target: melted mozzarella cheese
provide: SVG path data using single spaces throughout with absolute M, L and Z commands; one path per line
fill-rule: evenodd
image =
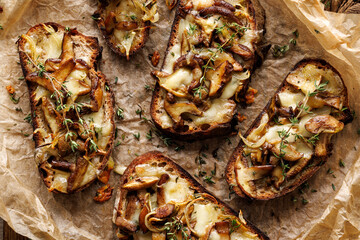
M 135 171 L 138 177 L 162 177 L 160 176 L 166 173 L 170 176 L 169 180 L 163 185 L 165 196 L 165 201 L 168 202 L 172 201 L 177 202 L 181 202 L 187 200 L 188 196 L 192 195 L 192 190 L 190 190 L 190 186 L 187 180 L 171 174 L 162 167 L 152 166 L 148 164 L 142 164 L 136 166 Z
M 160 118 L 161 123 L 163 128 L 165 129 L 167 128 L 171 128 L 173 126 L 173 122 L 171 118 L 168 114 L 165 113 L 161 115 Z
M 205 205 L 195 203 L 193 212 L 191 216 L 191 220 L 197 221 L 195 226 L 194 229 L 198 234 L 200 236 L 204 236 L 207 231 L 207 230 L 213 223 L 217 222 L 220 214 L 221 214 L 216 205 L 210 203 Z
M 190 186 L 188 182 L 182 178 L 179 178 L 175 176 L 171 176 L 169 181 L 163 185 L 165 196 L 165 201 L 168 202 L 172 201 L 177 202 L 181 202 L 186 200 L 192 193 L 192 192 L 189 188 Z
M 236 105 L 234 102 L 226 99 L 214 99 L 211 104 L 210 108 L 207 110 L 203 112 L 203 116 L 198 116 L 190 115 L 190 116 L 194 123 L 198 126 L 204 124 L 208 124 L 219 123 L 219 124 L 228 122 L 232 119 L 233 115 Z
M 239 43 L 247 47 L 251 50 L 253 51 L 254 50 L 253 43 L 256 39 L 258 37 L 256 32 L 255 31 L 251 29 L 247 29 L 244 33 L 242 37 L 240 38 Z
M 313 153 L 313 149 L 312 145 L 308 144 L 306 144 L 302 141 L 297 141 L 295 147 L 296 145 L 296 150 L 299 152 L 304 153 L 303 158 L 307 159 L 311 159 L 311 157 Z
M 343 91 L 344 87 L 340 78 L 335 72 L 330 69 L 319 68 L 313 64 L 308 64 L 301 69 L 297 69 L 288 76 L 286 81 L 295 86 L 301 89 L 304 94 L 311 93 L 315 91 L 317 86 L 321 83 L 328 83 L 324 87 L 325 90 L 332 93 L 336 95 L 340 95 L 341 91 Z
M 221 236 L 217 233 L 218 232 L 213 230 L 209 236 L 208 240 L 221 240 Z
M 128 31 L 118 30 L 115 29 L 114 31 L 114 35 L 115 37 L 118 41 L 121 47 L 122 46 L 125 50 L 125 52 L 127 56 L 129 55 L 131 47 L 135 37 L 136 33 L 135 31 L 127 32 Z
M 83 186 L 91 181 L 92 181 L 96 178 L 97 174 L 97 169 L 95 165 L 91 163 L 89 163 L 89 164 L 82 180 L 79 186 Z
M 214 2 L 214 0 L 203 0 L 199 1 L 192 1 L 193 5 L 193 8 L 196 10 L 201 10 L 201 9 L 213 6 Z
M 35 91 L 34 90 L 35 97 L 36 98 L 34 98 L 37 103 L 42 97 L 50 97 L 50 92 L 43 87 L 39 85 L 38 85 Z
M 289 132 L 289 137 L 285 139 L 289 142 L 294 142 L 295 140 L 295 135 L 294 135 L 297 131 L 291 124 L 287 124 L 285 125 L 275 125 L 269 128 L 268 129 L 265 135 L 265 137 L 266 141 L 272 144 L 275 144 L 281 142 L 280 133 L 283 131 L 287 132 L 290 127 L 291 129 Z
M 232 75 L 231 81 L 228 83 L 226 85 L 220 98 L 228 99 L 234 96 L 240 86 L 242 86 L 245 80 L 247 80 L 250 76 L 250 72 L 248 71 L 244 72 L 240 72 L 242 73 L 234 72 Z
M 158 166 L 152 166 L 149 164 L 140 164 L 135 167 L 135 169 L 136 175 L 140 177 L 159 177 L 163 174 L 166 173 L 165 169 L 157 167 Z
M 66 180 L 70 177 L 70 173 L 62 171 L 57 170 L 53 170 L 55 171 L 54 178 L 53 183 L 52 181 L 51 189 L 55 189 L 61 192 L 67 192 L 68 180 Z
M 263 132 L 268 123 L 269 119 L 269 115 L 266 113 L 264 113 L 261 118 L 259 126 L 255 129 L 247 136 L 247 140 L 254 142 L 258 141 L 261 136 L 262 138 Z
M 87 76 L 86 70 L 73 70 L 69 75 L 64 83 L 64 84 L 68 90 L 72 93 L 71 96 L 72 101 L 76 100 L 79 94 L 85 91 L 90 91 L 91 84 L 90 80 Z M 87 86 L 83 85 L 86 84 Z
M 301 102 L 305 97 L 306 96 L 302 93 L 294 93 L 286 91 L 283 91 L 278 94 L 280 101 L 281 106 L 284 107 L 292 107 L 292 109 L 295 109 L 299 102 Z
M 111 132 L 112 134 L 113 127 L 110 121 L 111 120 L 107 118 L 104 107 L 103 107 L 99 109 L 99 111 L 84 115 L 83 118 L 89 125 L 93 124 L 94 128 L 99 130 L 97 131 L 98 135 L 98 140 L 97 144 L 99 148 L 104 149 L 105 149 L 108 142 L 111 137 Z
M 187 87 L 187 86 L 191 84 L 193 77 L 192 73 L 189 69 L 183 68 L 177 69 L 174 73 L 167 77 L 163 78 L 159 77 L 159 82 L 160 86 L 177 96 L 182 97 L 180 96 L 184 97 L 186 95 Z

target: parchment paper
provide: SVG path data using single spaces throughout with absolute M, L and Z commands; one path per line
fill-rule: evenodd
M 103 204 L 95 204 L 92 199 L 101 183 L 96 183 L 82 192 L 72 195 L 58 195 L 48 192 L 39 176 L 34 160 L 34 144 L 31 138 L 32 127 L 22 119 L 30 112 L 27 88 L 24 80 L 17 80 L 22 75 L 15 43 L 19 35 L 23 34 L 32 26 L 38 23 L 52 21 L 71 27 L 77 27 L 79 31 L 87 35 L 97 36 L 104 48 L 101 69 L 110 81 L 115 95 L 117 106 L 124 109 L 124 120 L 117 122 L 118 134 L 121 145 L 115 148 L 113 158 L 118 166 L 127 166 L 136 156 L 151 150 L 158 150 L 166 153 L 193 175 L 198 173 L 198 166 L 194 161 L 201 148 L 206 155 L 206 164 L 201 168 L 209 174 L 216 162 L 217 170 L 213 185 L 200 182 L 235 209 L 242 209 L 245 216 L 273 239 L 360 239 L 360 179 L 359 138 L 357 132 L 359 125 L 358 117 L 333 139 L 334 147 L 333 153 L 329 160 L 301 191 L 297 190 L 290 194 L 275 200 L 250 202 L 229 194 L 228 186 L 223 176 L 224 169 L 228 159 L 240 139 L 236 136 L 186 143 L 177 142 L 179 146 L 184 145 L 185 149 L 175 152 L 176 145 L 166 147 L 156 135 L 151 142 L 145 137 L 151 126 L 141 121 L 135 111 L 141 107 L 144 111 L 143 116 L 150 118 L 149 111 L 151 92 L 144 89 L 145 85 L 154 86 L 154 81 L 148 73 L 153 69 L 147 56 L 155 50 L 159 50 L 163 58 L 174 13 L 168 11 L 162 0 L 159 3 L 160 20 L 151 31 L 150 38 L 145 47 L 129 62 L 117 56 L 108 49 L 90 15 L 95 11 L 97 3 L 93 0 L 23 0 L 0 0 L 0 4 L 4 9 L 4 13 L 0 14 L 0 23 L 4 29 L 0 31 L 0 215 L 16 232 L 34 239 L 114 239 L 114 230 L 111 220 L 115 197 Z M 293 37 L 292 32 L 297 29 L 299 33 L 296 46 L 292 46 L 283 58 L 275 58 L 269 53 L 263 65 L 253 74 L 251 86 L 259 90 L 255 103 L 240 111 L 248 119 L 240 124 L 240 131 L 244 132 L 272 96 L 279 85 L 287 74 L 297 62 L 304 58 L 322 58 L 328 61 L 341 73 L 349 92 L 350 105 L 355 112 L 360 112 L 358 100 L 358 92 L 360 81 L 360 15 L 347 15 L 325 12 L 322 5 L 316 0 L 260 0 L 266 11 L 266 40 L 270 43 L 281 45 L 288 44 Z M 4 86 L 11 85 L 15 87 L 17 96 L 21 96 L 19 104 L 11 102 Z M 112 173 L 110 183 L 116 188 L 119 181 L 119 175 Z M 139 142 L 132 134 L 141 133 Z M 345 167 L 338 166 L 340 159 L 345 163 Z M 115 76 L 119 78 L 118 84 L 114 83 Z M 213 157 L 215 151 L 217 156 Z

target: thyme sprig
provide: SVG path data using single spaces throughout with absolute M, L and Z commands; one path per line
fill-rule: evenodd
M 176 233 L 180 231 L 182 236 L 182 238 L 183 240 L 187 240 L 191 238 L 187 232 L 188 230 L 184 225 L 180 219 L 173 217 L 172 216 L 172 221 L 168 222 L 165 223 L 165 228 L 167 239 L 172 240 L 178 240 L 176 234 Z
M 310 113 L 309 108 L 310 107 L 306 106 L 306 105 L 309 99 L 309 97 L 315 96 L 317 94 L 326 90 L 325 87 L 328 85 L 329 81 L 324 82 L 317 85 L 316 80 L 314 83 L 316 89 L 312 92 L 309 91 L 303 100 L 300 102 L 303 102 L 295 107 L 299 109 L 299 110 L 298 114 L 293 118 L 289 118 L 291 125 L 287 130 L 283 129 L 282 131 L 278 131 L 278 135 L 281 140 L 280 142 L 279 151 L 280 149 L 279 155 L 278 155 L 274 153 L 272 154 L 280 160 L 280 164 L 282 168 L 282 174 L 286 179 L 286 169 L 290 169 L 289 165 L 284 162 L 284 157 L 286 153 L 285 148 L 286 150 L 288 142 L 287 138 L 288 139 L 290 135 L 290 132 L 293 126 L 299 123 L 299 118 L 303 112 Z M 295 140 L 300 139 L 314 146 L 319 139 L 319 134 L 316 134 L 307 139 L 303 137 L 303 136 L 296 133 L 291 133 L 293 135 L 295 135 Z
M 199 87 L 194 89 L 194 96 L 200 95 L 199 96 L 200 100 L 202 97 L 201 90 L 206 90 L 207 92 L 207 89 L 203 86 L 206 79 L 206 75 L 208 70 L 214 70 L 214 69 L 210 64 L 215 62 L 216 58 L 217 58 L 219 53 L 223 53 L 226 49 L 226 45 L 231 42 L 233 41 L 237 34 L 242 33 L 243 33 L 249 29 L 249 28 L 245 27 L 241 27 L 240 25 L 236 23 L 232 23 L 230 26 L 226 24 L 221 27 L 217 28 L 216 29 L 216 33 L 221 33 L 224 28 L 227 27 L 231 27 L 235 26 L 236 28 L 236 32 L 232 33 L 230 37 L 222 44 L 218 43 L 216 43 L 217 47 L 216 46 L 216 51 L 213 51 L 210 49 L 207 50 L 212 53 L 208 61 L 202 66 L 203 72 L 203 73 L 200 79 L 200 85 Z
M 74 123 L 72 120 L 66 117 L 66 112 L 67 108 L 66 104 L 64 104 L 63 100 L 65 96 L 69 98 L 72 94 L 66 87 L 65 85 L 60 83 L 56 78 L 51 76 L 46 72 L 45 67 L 42 63 L 36 64 L 32 58 L 25 52 L 24 52 L 27 57 L 29 62 L 38 70 L 38 77 L 44 77 L 49 79 L 54 91 L 49 98 L 56 100 L 56 111 L 61 112 L 63 117 L 63 124 L 66 128 L 65 139 L 69 144 L 74 153 L 79 147 L 78 143 L 72 139 L 77 135 L 72 130 L 71 132 L 69 125 Z M 84 119 L 82 119 L 80 113 L 82 109 L 83 104 L 79 103 L 75 103 L 68 108 L 75 110 L 78 119 L 78 123 L 84 128 L 84 132 L 80 134 L 85 133 L 89 137 L 85 140 L 89 142 L 89 149 L 93 152 L 97 152 L 99 148 L 98 146 L 89 134 L 91 132 L 84 124 Z M 58 90 L 55 86 L 54 81 L 60 85 L 62 89 Z

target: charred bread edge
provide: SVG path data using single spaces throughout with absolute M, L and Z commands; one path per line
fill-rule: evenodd
M 93 50 L 93 53 L 91 57 L 91 63 L 93 68 L 97 70 L 99 62 L 101 58 L 102 52 L 102 48 L 99 44 L 98 39 L 95 37 L 86 36 L 76 30 L 76 34 L 87 40 L 92 42 L 91 46 Z M 37 121 L 40 119 L 35 116 L 36 108 L 35 102 L 32 96 L 38 84 L 27 81 L 31 111 L 31 118 L 32 122 L 33 130 L 37 129 L 41 124 Z M 20 39 L 18 43 L 18 48 L 21 66 L 24 76 L 27 76 L 28 72 L 24 64 L 27 58 L 26 54 L 21 51 L 20 52 L 20 48 L 24 48 L 24 44 L 27 42 L 22 39 Z M 112 151 L 113 147 L 114 137 L 115 132 L 113 128 L 112 132 L 112 136 L 108 143 L 109 147 L 109 152 L 101 158 L 106 160 L 101 161 L 100 169 L 99 170 L 103 171 L 106 166 Z M 38 24 L 30 28 L 26 34 L 30 33 L 36 30 L 43 25 L 50 25 L 57 30 L 59 29 L 65 31 L 65 27 L 59 24 L 52 22 L 48 22 L 44 23 Z M 108 108 L 113 110 L 114 102 L 114 94 L 110 87 L 107 91 L 109 95 L 108 95 L 104 103 Z M 37 132 L 33 136 L 35 143 L 35 149 L 39 147 L 40 136 Z M 43 181 L 47 188 L 51 188 L 48 182 L 44 181 L 44 173 L 41 169 L 39 164 L 38 169 L 41 177 Z M 77 189 L 73 192 L 79 192 L 91 185 L 96 179 L 96 178 L 83 186 Z M 115 127 L 114 116 L 114 112 L 110 110 L 111 124 Z M 105 80 L 105 85 L 109 86 L 109 82 L 105 75 L 101 73 Z M 55 189 L 51 192 L 58 193 L 65 193 L 60 192 Z M 70 194 L 69 192 L 64 194 Z
M 255 128 L 259 126 L 261 118 L 264 114 L 268 112 L 269 108 L 275 103 L 275 96 L 281 91 L 284 86 L 288 84 L 286 80 L 289 74 L 290 74 L 297 69 L 305 66 L 306 64 L 311 63 L 322 66 L 326 68 L 330 69 L 339 76 L 341 80 L 344 87 L 345 99 L 344 106 L 348 108 L 342 112 L 346 113 L 346 118 L 344 121 L 345 124 L 350 122 L 354 119 L 350 111 L 348 100 L 348 94 L 346 86 L 340 74 L 334 67 L 324 60 L 320 59 L 303 59 L 295 65 L 285 78 L 265 107 L 257 117 L 246 132 L 244 136 L 246 138 L 251 132 Z M 297 181 L 296 181 L 290 186 L 286 188 L 278 194 L 274 195 L 264 198 L 257 198 L 254 200 L 267 200 L 276 198 L 284 195 L 294 190 L 314 175 L 327 160 L 329 156 L 323 157 L 312 158 L 313 162 L 318 162 L 316 166 L 309 167 L 302 171 L 300 173 Z M 235 165 L 237 158 L 242 152 L 244 143 L 241 139 L 239 143 L 235 149 L 231 156 L 226 168 L 226 180 L 229 184 L 237 195 L 244 198 L 255 199 L 251 197 L 246 195 L 238 185 L 236 180 L 235 171 Z
M 156 81 L 151 102 L 150 112 L 154 123 L 157 128 L 167 135 L 173 138 L 181 140 L 199 140 L 219 136 L 224 136 L 230 134 L 236 125 L 236 121 L 234 117 L 230 122 L 220 124 L 212 125 L 206 130 L 199 129 L 190 131 L 182 132 L 176 131 L 173 127 L 165 129 L 162 128 L 160 123 L 156 117 L 157 106 L 160 104 L 159 101 L 161 97 L 159 96 L 160 92 L 160 84 Z M 265 29 L 265 14 L 264 10 L 260 4 L 258 0 L 247 0 L 249 3 L 249 8 L 251 12 L 254 19 L 254 23 L 257 31 L 261 25 L 263 31 L 262 31 L 260 35 L 261 36 L 259 42 L 263 41 L 262 40 Z M 169 49 L 174 45 L 174 41 L 178 30 L 179 23 L 181 19 L 180 9 L 181 5 L 185 0 L 181 0 L 177 3 L 175 17 L 171 29 L 171 31 L 167 47 L 161 68 L 163 69 L 167 57 L 169 53 Z M 248 87 L 251 77 L 244 83 L 245 87 L 241 90 L 244 94 Z M 261 15 L 263 19 L 260 22 L 260 26 L 257 25 L 256 17 L 260 17 Z M 259 57 L 256 50 L 255 52 L 255 63 Z M 236 117 L 236 109 L 234 115 Z M 257 46 L 255 44 L 255 50 Z M 251 69 L 252 72 L 255 69 Z M 254 9 L 257 8 L 257 11 Z
M 122 53 L 111 41 L 110 39 L 110 35 L 106 33 L 104 20 L 101 16 L 103 13 L 106 6 L 104 2 L 106 2 L 104 0 L 100 0 L 100 3 L 98 8 L 94 13 L 93 15 L 92 15 L 97 23 L 97 25 L 103 36 L 107 45 L 109 46 L 112 51 L 119 55 L 123 57 L 127 57 L 126 53 Z M 133 55 L 137 52 L 142 48 L 143 48 L 148 39 L 150 31 L 150 27 L 151 23 L 150 21 L 145 21 L 144 24 L 145 24 L 144 28 L 145 29 L 141 31 L 142 38 L 141 43 L 130 49 L 129 56 L 129 57 Z
M 144 154 L 134 159 L 127 168 L 121 178 L 120 183 L 120 196 L 119 203 L 116 209 L 121 206 L 122 201 L 126 196 L 127 192 L 126 190 L 122 191 L 121 187 L 127 182 L 129 176 L 134 172 L 137 165 L 142 164 L 151 163 L 155 161 L 158 162 L 165 162 L 169 165 L 175 170 L 176 174 L 183 178 L 187 180 L 193 189 L 200 193 L 206 193 L 211 195 L 217 200 L 218 204 L 225 208 L 227 213 L 235 216 L 239 215 L 231 208 L 214 195 L 207 190 L 199 183 L 186 171 L 179 165 L 159 151 L 152 151 Z M 260 238 L 264 240 L 270 239 L 262 232 L 250 222 L 245 219 L 246 225 L 251 232 L 258 234 Z M 115 214 L 118 216 L 118 213 Z

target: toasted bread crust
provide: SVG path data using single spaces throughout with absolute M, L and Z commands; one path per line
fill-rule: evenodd
M 307 167 L 296 176 L 296 180 L 276 194 L 269 193 L 265 193 L 260 197 L 254 198 L 246 193 L 237 183 L 235 172 L 235 165 L 239 156 L 243 155 L 243 149 L 244 143 L 241 139 L 239 143 L 235 149 L 230 158 L 227 165 L 225 174 L 226 180 L 236 194 L 241 197 L 259 200 L 267 200 L 276 198 L 287 194 L 291 192 L 305 182 L 314 175 L 327 160 L 329 156 L 323 157 L 312 157 L 312 166 Z M 340 74 L 337 70 L 324 60 L 318 59 L 304 59 L 295 65 L 292 71 L 287 75 L 282 83 L 273 96 L 276 96 L 286 85 L 290 85 L 286 81 L 288 75 L 292 72 L 309 64 L 313 64 L 319 67 L 324 68 L 329 68 L 339 76 L 342 82 L 344 89 L 345 98 L 344 105 L 347 109 L 344 110 L 345 118 L 343 121 L 345 124 L 351 122 L 353 119 L 349 106 L 347 89 L 342 78 Z M 272 97 L 261 112 L 254 121 L 244 135 L 245 139 L 252 131 L 252 130 L 258 127 L 260 123 L 262 116 L 267 113 L 271 112 L 274 107 L 276 98 Z M 331 143 L 327 148 L 330 151 L 332 147 Z
M 71 29 L 73 41 L 78 41 L 79 45 L 83 44 L 87 46 L 88 50 L 91 54 L 88 66 L 96 71 L 101 57 L 102 49 L 100 46 L 97 38 L 83 35 L 75 29 Z M 43 119 L 43 113 L 35 98 L 35 91 L 38 85 L 37 83 L 26 81 L 28 87 L 31 112 L 31 119 L 33 130 L 40 128 L 46 128 L 47 126 Z M 103 105 L 107 116 L 112 126 L 116 126 L 115 125 L 114 116 L 114 95 L 111 89 L 107 88 L 105 92 L 105 96 Z M 31 73 L 32 73 L 31 69 L 27 63 L 28 61 L 28 57 L 23 50 L 25 49 L 26 40 L 24 38 L 20 38 L 18 42 L 18 47 L 21 66 L 23 73 L 25 77 Z M 98 168 L 99 172 L 103 171 L 106 166 L 112 151 L 115 132 L 115 128 L 111 128 L 111 136 L 107 144 L 107 148 L 109 149 L 106 154 L 102 156 Z M 38 167 L 40 175 L 43 180 L 46 187 L 50 189 L 52 183 L 52 179 L 47 179 L 49 175 L 53 175 L 53 170 L 44 164 L 39 163 Z M 65 27 L 53 22 L 46 22 L 48 23 L 39 24 L 29 29 L 29 31 L 25 34 L 29 35 L 38 33 L 39 31 L 43 31 L 42 27 L 43 25 L 50 26 L 55 30 L 64 32 L 66 31 Z M 35 144 L 35 149 L 42 148 L 42 135 L 40 131 L 33 133 L 33 137 Z M 96 177 L 84 185 L 76 189 L 74 192 L 79 192 L 91 185 L 96 179 Z M 98 72 L 99 76 L 105 80 L 105 85 L 109 86 L 109 83 L 104 74 Z M 65 193 L 54 189 L 50 190 L 55 193 Z
M 93 17 L 96 22 L 98 27 L 102 34 L 107 44 L 113 52 L 114 52 L 120 56 L 125 57 L 127 57 L 126 52 L 121 52 L 114 41 L 111 40 L 111 35 L 106 32 L 105 21 L 104 16 L 105 8 L 108 4 L 106 0 L 101 0 L 99 4 L 98 9 L 94 12 Z M 134 46 L 130 49 L 129 56 L 132 56 L 142 48 L 144 47 L 149 37 L 151 22 L 149 21 L 144 21 L 144 26 L 142 30 L 139 34 L 141 36 L 140 39 L 140 43 Z
M 164 128 L 161 120 L 159 116 L 163 108 L 163 98 L 161 95 L 161 88 L 158 82 L 156 81 L 153 93 L 150 110 L 151 116 L 156 127 L 164 133 L 169 136 L 176 139 L 185 141 L 206 139 L 211 137 L 224 136 L 228 135 L 234 131 L 234 127 L 237 123 L 235 117 L 237 112 L 235 109 L 232 120 L 225 123 L 217 123 L 207 124 L 206 130 L 199 127 L 184 130 L 179 130 L 174 127 Z M 255 48 L 255 56 L 251 62 L 252 68 L 248 68 L 251 72 L 261 61 L 261 56 L 259 56 L 258 44 L 262 42 L 265 31 L 264 27 L 265 25 L 265 14 L 264 10 L 258 1 L 259 0 L 247 0 L 249 3 L 249 9 L 253 18 L 255 27 L 259 32 L 259 39 L 257 43 L 253 44 Z M 186 0 L 182 0 L 177 3 L 175 18 L 172 25 L 171 32 L 161 69 L 163 69 L 169 55 L 170 55 L 171 49 L 175 44 L 178 33 L 179 23 L 182 18 L 180 9 L 186 2 Z M 244 86 L 238 95 L 244 96 L 248 88 L 251 77 L 244 82 Z
M 182 178 L 186 179 L 194 190 L 199 193 L 205 193 L 213 196 L 221 207 L 224 208 L 226 214 L 237 216 L 238 214 L 232 209 L 213 194 L 207 190 L 199 183 L 186 171 L 180 166 L 173 161 L 162 153 L 157 151 L 151 151 L 140 156 L 133 160 L 127 168 L 121 178 L 120 183 L 120 201 L 118 205 L 119 209 L 128 192 L 121 187 L 128 182 L 129 178 L 135 171 L 136 166 L 142 164 L 148 164 L 157 162 L 158 163 L 165 163 L 173 169 L 176 175 L 180 176 Z M 265 240 L 269 239 L 268 237 L 253 225 L 253 224 L 246 220 L 246 227 L 252 232 L 259 235 L 261 239 Z

